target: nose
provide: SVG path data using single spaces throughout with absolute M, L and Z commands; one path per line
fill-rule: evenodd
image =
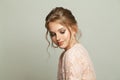
M 60 41 L 60 35 L 58 33 L 56 36 L 56 40 L 59 41 Z

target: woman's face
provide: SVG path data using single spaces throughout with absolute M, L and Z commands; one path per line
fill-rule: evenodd
M 49 30 L 50 36 L 53 42 L 59 47 L 63 49 L 67 49 L 70 45 L 69 43 L 70 41 L 70 33 L 68 29 L 64 26 L 56 22 L 50 22 L 49 25 Z

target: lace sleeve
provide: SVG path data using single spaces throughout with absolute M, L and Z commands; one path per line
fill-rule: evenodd
M 93 65 L 90 58 L 88 53 L 86 49 L 81 45 L 76 45 L 75 47 L 66 52 L 63 58 L 62 63 L 63 61 L 62 66 L 62 73 L 63 71 L 62 78 L 65 80 L 96 80 L 96 77 Z
M 65 80 L 82 80 L 83 64 L 82 66 L 82 58 L 79 58 L 81 57 L 74 54 L 70 55 L 67 55 L 66 59 L 65 60 L 65 67 L 64 65 L 65 69 Z

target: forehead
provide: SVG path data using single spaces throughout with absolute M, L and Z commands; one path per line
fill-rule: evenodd
M 68 29 L 66 27 L 57 22 L 50 22 L 49 25 L 49 31 L 55 32 L 60 30 L 63 29 Z

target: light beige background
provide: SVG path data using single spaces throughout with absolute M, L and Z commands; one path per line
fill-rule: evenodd
M 44 21 L 46 16 L 51 9 L 57 6 L 62 6 L 68 8 L 72 11 L 76 18 L 78 22 L 79 28 L 81 29 L 83 36 L 81 37 L 81 41 L 83 44 L 87 49 L 94 64 L 97 77 L 97 80 L 120 80 L 120 0 L 0 0 L 0 80 L 56 80 L 57 68 L 58 58 L 61 52 L 61 50 L 57 50 L 52 48 L 49 48 L 50 54 L 50 58 L 48 58 L 48 54 L 46 50 L 47 44 L 46 40 L 45 39 L 45 30 L 46 32 L 44 25 L 45 21 Z

